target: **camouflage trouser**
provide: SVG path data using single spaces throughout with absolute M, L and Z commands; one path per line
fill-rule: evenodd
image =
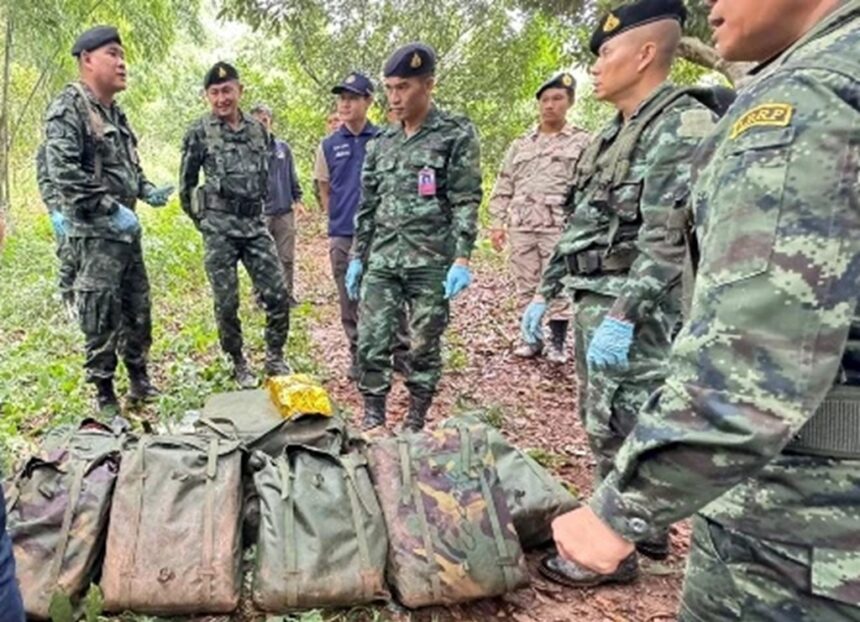
M 15 566 L 11 540 L 6 530 L 6 504 L 3 493 L 2 485 L 0 485 L 0 622 L 24 622 L 24 611 L 18 586 L 16 581 Z
M 612 469 L 615 454 L 635 425 L 639 411 L 649 395 L 662 385 L 666 375 L 665 365 L 671 343 L 671 336 L 678 316 L 658 305 L 653 313 L 638 323 L 629 355 L 629 367 L 625 370 L 590 372 L 587 367 L 586 352 L 595 332 L 614 302 L 615 298 L 580 290 L 574 296 L 575 359 L 579 391 L 580 415 L 597 463 L 595 473 L 596 482 L 602 481 Z
M 57 247 L 56 254 L 59 262 L 58 271 L 58 281 L 60 293 L 64 296 L 73 293 L 74 287 L 74 282 L 77 270 L 74 252 L 67 236 L 63 235 L 57 238 Z
M 203 232 L 205 251 L 204 266 L 213 291 L 215 313 L 221 347 L 227 354 L 236 355 L 241 354 L 243 342 L 241 324 L 238 316 L 239 300 L 238 264 L 241 260 L 251 278 L 255 289 L 259 294 L 266 311 L 267 320 L 264 338 L 268 349 L 279 350 L 283 348 L 289 328 L 289 301 L 282 270 L 272 238 L 263 234 L 252 237 L 234 237 L 218 233 Z
M 543 272 L 561 235 L 561 231 L 530 231 L 510 230 L 510 264 L 521 314 L 537 293 Z M 570 300 L 563 294 L 548 303 L 547 316 L 548 321 L 569 321 L 571 317 Z
M 441 339 L 449 319 L 449 305 L 444 296 L 444 281 L 447 269 L 440 266 L 398 270 L 369 269 L 362 282 L 358 335 L 358 361 L 360 370 L 359 389 L 364 395 L 386 395 L 391 388 L 392 353 L 398 321 L 405 304 L 408 308 L 410 344 L 409 358 L 411 369 L 406 384 L 411 394 L 425 396 L 434 395 L 442 371 Z
M 774 621 L 799 622 L 860 622 L 860 607 L 832 599 L 838 584 L 838 572 L 858 573 L 858 568 L 824 568 L 825 562 L 814 557 L 812 548 L 765 539 L 728 529 L 702 516 L 695 516 L 693 524 L 693 534 L 685 579 L 679 621 L 684 622 L 718 622 L 731 621 L 754 622 Z M 773 534 L 776 538 L 785 539 L 791 534 Z
M 133 243 L 97 238 L 69 238 L 69 246 L 78 270 L 74 282 L 76 304 L 81 328 L 85 337 L 86 360 L 84 365 L 88 382 L 114 377 L 118 350 L 127 369 L 144 369 L 151 344 L 151 308 L 148 277 L 146 271 L 139 236 Z

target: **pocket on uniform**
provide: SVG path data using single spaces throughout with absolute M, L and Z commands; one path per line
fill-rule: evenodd
M 711 204 L 720 206 L 720 210 L 709 214 L 707 232 L 703 240 L 701 272 L 715 285 L 725 285 L 760 275 L 769 269 L 771 261 L 782 208 L 788 161 L 791 151 L 788 147 L 794 139 L 794 128 L 788 127 L 780 130 L 745 136 L 729 151 L 721 164 L 717 176 L 725 182 L 720 185 L 717 196 L 712 199 Z
M 118 325 L 120 313 L 120 305 L 119 298 L 111 290 L 89 290 L 76 288 L 76 302 L 79 319 L 82 332 L 88 335 L 104 332 Z
M 612 188 L 610 199 L 611 210 L 618 216 L 622 223 L 637 223 L 640 219 L 640 203 L 643 184 L 641 179 L 636 181 L 629 181 L 618 185 Z
M 812 594 L 854 606 L 860 606 L 860 550 L 844 550 L 821 548 L 814 548 L 812 552 L 811 587 Z

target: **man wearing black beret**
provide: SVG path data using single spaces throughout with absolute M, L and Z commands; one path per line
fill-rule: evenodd
M 359 299 L 359 282 L 362 278 L 358 335 L 359 388 L 365 400 L 363 428 L 369 430 L 385 425 L 386 399 L 391 386 L 391 360 L 395 329 L 404 304 L 408 307 L 411 339 L 410 366 L 406 383 L 411 399 L 404 429 L 412 432 L 422 429 L 442 372 L 441 337 L 449 320 L 449 302 L 471 283 L 469 260 L 476 239 L 477 211 L 482 197 L 478 138 L 470 120 L 441 111 L 432 102 L 436 56 L 431 46 L 415 42 L 397 50 L 384 65 L 384 86 L 390 107 L 399 122 L 386 127 L 377 139 L 369 143 L 362 176 L 362 194 L 356 218 L 356 230 L 345 283 L 352 299 Z
M 283 353 L 289 327 L 289 297 L 275 246 L 264 219 L 264 205 L 268 191 L 268 167 L 271 137 L 261 123 L 240 109 L 239 104 L 243 91 L 236 68 L 227 62 L 218 62 L 205 74 L 203 86 L 212 111 L 193 123 L 183 141 L 180 180 L 180 204 L 203 236 L 205 251 L 204 266 L 213 291 L 215 312 L 221 346 L 232 362 L 234 379 L 241 388 L 253 388 L 258 383 L 244 356 L 241 324 L 238 315 L 239 303 L 238 262 L 244 265 L 265 308 L 267 317 L 265 336 L 266 346 L 265 371 L 268 376 L 284 375 L 290 372 Z M 205 175 L 205 183 L 198 188 L 201 169 Z
M 127 73 L 123 46 L 117 29 L 111 26 L 98 26 L 83 33 L 76 41 L 71 51 L 78 62 L 79 80 L 67 85 L 47 109 L 45 125 L 45 159 L 48 181 L 59 194 L 62 205 L 62 226 L 77 270 L 73 287 L 81 328 L 85 336 L 85 366 L 87 381 L 96 386 L 99 411 L 115 411 L 120 407 L 114 391 L 113 379 L 119 353 L 129 373 L 130 385 L 128 396 L 131 401 L 148 401 L 159 395 L 149 380 L 147 362 L 151 339 L 151 318 L 149 287 L 141 246 L 141 228 L 134 210 L 139 198 L 155 207 L 166 205 L 173 187 L 156 188 L 145 178 L 137 152 L 137 140 L 124 113 L 115 101 L 115 96 L 126 88 Z
M 691 158 L 702 137 L 712 129 L 716 115 L 687 91 L 667 82 L 687 12 L 681 0 L 643 0 L 614 9 L 600 20 L 591 40 L 591 51 L 598 56 L 591 70 L 597 99 L 613 104 L 618 113 L 587 148 L 576 169 L 567 212 L 572 214 L 543 274 L 540 291 L 523 316 L 524 340 L 534 342 L 540 337 L 540 322 L 548 302 L 565 290 L 573 297 L 575 346 L 581 417 L 596 459 L 595 482 L 600 483 L 612 469 L 616 453 L 635 423 L 643 403 L 663 382 L 671 339 L 680 316 L 681 276 L 685 254 L 683 236 L 668 235 L 665 225 L 677 202 L 682 203 L 689 188 Z M 548 557 L 540 568 L 549 578 L 574 586 L 633 581 L 639 574 L 635 551 L 621 565 L 602 575 L 559 556 Z M 660 560 L 670 553 L 667 529 L 653 530 L 636 545 L 640 553 Z
M 510 243 L 510 266 L 521 310 L 530 302 L 540 284 L 541 275 L 563 230 L 565 218 L 563 205 L 579 159 L 590 140 L 590 134 L 567 123 L 567 113 L 574 103 L 575 79 L 569 72 L 562 72 L 554 75 L 540 86 L 536 93 L 540 124 L 513 142 L 506 155 L 489 202 L 491 225 L 490 237 L 494 248 L 500 252 L 508 238 Z M 549 347 L 545 349 L 543 340 L 535 343 L 521 343 L 514 351 L 514 356 L 533 359 L 546 351 L 547 359 L 558 364 L 566 363 L 565 345 L 570 318 L 570 303 L 566 296 L 562 295 L 550 302 L 549 321 L 550 334 Z

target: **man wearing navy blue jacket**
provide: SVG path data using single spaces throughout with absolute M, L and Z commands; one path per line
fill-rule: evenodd
M 24 622 L 25 618 L 19 590 L 15 576 L 15 566 L 11 541 L 6 530 L 6 506 L 3 494 L 2 487 L 0 487 L 0 622 Z

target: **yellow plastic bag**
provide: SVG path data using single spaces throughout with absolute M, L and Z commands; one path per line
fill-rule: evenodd
M 284 419 L 290 419 L 301 415 L 312 414 L 331 417 L 334 413 L 330 398 L 322 385 L 310 376 L 305 374 L 291 374 L 293 375 L 270 377 L 266 382 L 270 397 Z

